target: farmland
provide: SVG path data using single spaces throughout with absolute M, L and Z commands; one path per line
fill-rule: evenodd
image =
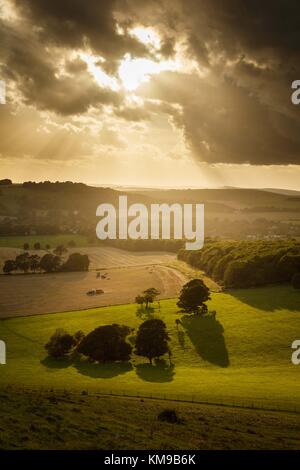
M 217 319 L 185 316 L 181 317 L 183 323 L 177 328 L 174 321 L 178 317 L 176 300 L 162 300 L 159 308 L 156 304 L 154 312 L 145 313 L 132 304 L 38 316 L 1 320 L 0 325 L 0 337 L 6 342 L 8 350 L 7 364 L 1 371 L 0 384 L 4 386 L 8 384 L 23 385 L 30 387 L 47 387 L 122 393 L 133 395 L 150 395 L 171 398 L 202 400 L 214 403 L 224 403 L 287 409 L 300 409 L 300 393 L 299 368 L 291 363 L 291 343 L 299 336 L 300 324 L 299 293 L 288 286 L 238 290 L 225 293 L 214 293 L 208 307 L 217 311 Z M 91 364 L 81 360 L 71 361 L 67 359 L 60 361 L 47 358 L 43 347 L 56 328 L 64 328 L 72 333 L 80 329 L 87 333 L 97 326 L 112 323 L 120 323 L 135 328 L 150 314 L 164 319 L 170 334 L 173 366 L 169 367 L 168 358 L 152 367 L 136 356 L 127 364 Z
M 115 304 L 129 303 L 133 301 L 136 295 L 144 288 L 154 286 L 161 292 L 161 298 L 168 298 L 176 296 L 186 279 L 186 275 L 168 265 L 174 263 L 176 258 L 173 254 L 161 252 L 132 253 L 114 248 L 98 247 L 80 248 L 80 253 L 88 255 L 91 262 L 89 272 L 58 273 L 46 274 L 35 274 L 0 276 L 0 288 L 1 292 L 0 305 L 0 317 L 40 314 L 82 309 Z M 1 251 L 4 258 L 14 257 L 18 251 L 11 248 L 6 248 Z M 102 289 L 104 293 L 99 296 L 86 296 L 87 291 L 96 288 Z M 69 249 L 68 254 L 77 250 Z M 97 278 L 97 272 L 101 273 L 101 277 Z M 43 254 L 39 250 L 33 252 Z

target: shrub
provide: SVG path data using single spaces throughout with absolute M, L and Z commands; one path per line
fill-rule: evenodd
M 172 409 L 163 409 L 158 415 L 158 420 L 160 421 L 167 422 L 173 424 L 179 424 L 182 422 L 180 418 L 178 416 L 176 410 Z
M 63 329 L 57 329 L 48 342 L 45 346 L 45 348 L 50 356 L 55 358 L 59 358 L 63 357 L 71 351 L 74 346 L 75 346 L 76 342 L 73 336 L 69 334 Z

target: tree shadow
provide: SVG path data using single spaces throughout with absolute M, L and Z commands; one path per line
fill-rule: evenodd
M 182 329 L 178 329 L 177 333 L 179 345 L 180 345 L 181 349 L 185 350 L 185 333 Z
M 136 311 L 136 315 L 138 318 L 149 319 L 153 318 L 153 315 L 155 311 L 155 308 L 150 306 L 150 307 L 147 308 L 143 306 L 139 306 Z
M 61 358 L 57 359 L 48 356 L 41 361 L 40 360 L 41 364 L 50 369 L 63 369 L 67 368 L 71 366 L 75 367 L 80 374 L 94 378 L 112 378 L 119 375 L 129 372 L 133 369 L 131 362 L 99 363 L 93 363 L 79 357 L 78 358 L 70 357 Z
M 56 359 L 50 356 L 48 356 L 39 362 L 42 364 L 42 365 L 50 369 L 62 369 L 70 367 L 73 363 L 72 359 L 70 357 L 58 358 Z
M 228 290 L 227 293 L 242 302 L 260 310 L 269 311 L 274 311 L 284 309 L 292 311 L 300 311 L 300 291 L 295 290 L 292 286 L 286 285 L 277 285 L 275 290 L 275 286 L 260 287 L 244 289 Z
M 76 360 L 74 366 L 78 372 L 86 376 L 93 378 L 98 378 L 107 379 L 111 378 L 130 372 L 133 368 L 130 362 L 103 363 L 92 363 L 85 360 Z
M 174 378 L 175 372 L 174 365 L 168 365 L 165 360 L 161 359 L 156 360 L 154 365 L 148 364 L 140 364 L 136 366 L 136 372 L 139 377 L 143 380 L 149 382 L 158 382 L 156 383 L 171 382 Z
M 223 334 L 224 330 L 222 325 L 214 316 L 208 315 L 203 316 L 195 315 L 185 315 L 182 319 L 182 324 L 186 331 L 197 352 L 202 359 L 218 366 L 223 367 L 228 367 L 230 363 L 228 352 Z

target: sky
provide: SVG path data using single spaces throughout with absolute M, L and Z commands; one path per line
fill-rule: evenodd
M 291 103 L 292 82 L 300 78 L 300 4 L 298 0 L 226 0 L 88 0 L 0 0 L 0 79 L 6 84 L 6 104 L 0 104 L 0 178 L 11 178 L 15 183 L 29 180 L 80 181 L 90 184 L 161 187 L 219 187 L 226 186 L 300 189 L 300 107 Z

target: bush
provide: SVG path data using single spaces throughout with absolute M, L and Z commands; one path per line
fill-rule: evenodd
M 176 410 L 172 409 L 165 409 L 158 414 L 158 420 L 160 421 L 167 422 L 173 424 L 179 424 L 182 422 L 180 418 L 178 416 Z
M 128 326 L 113 324 L 98 327 L 83 338 L 78 348 L 78 352 L 86 356 L 92 361 L 103 362 L 127 361 L 130 359 L 132 348 L 130 344 L 126 342 L 126 338 L 131 330 Z
M 57 329 L 48 342 L 45 346 L 45 348 L 50 356 L 56 358 L 61 358 L 68 354 L 76 344 L 76 341 L 72 335 L 68 334 L 65 330 L 61 329 Z

